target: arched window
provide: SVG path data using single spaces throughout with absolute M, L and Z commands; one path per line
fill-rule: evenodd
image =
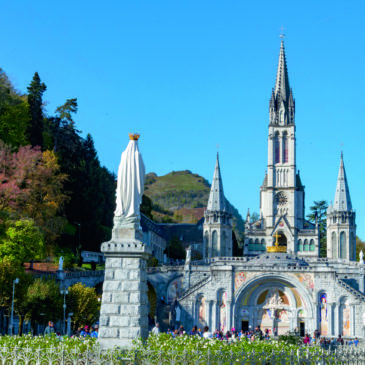
M 215 229 L 212 234 L 212 257 L 214 257 L 218 256 L 218 245 L 217 232 Z
M 254 246 L 253 239 L 249 239 L 248 245 L 250 245 L 248 247 L 249 251 L 253 251 L 254 250 Z
M 346 234 L 345 232 L 341 232 L 340 235 L 340 253 L 339 258 L 345 259 L 346 257 Z
M 221 256 L 227 256 L 227 236 L 225 231 L 224 230 L 222 235 L 221 242 Z
M 303 250 L 303 246 L 301 238 L 300 240 L 299 238 L 297 246 L 298 248 L 297 249 L 298 251 L 302 251 Z
M 287 163 L 288 161 L 288 138 L 287 133 L 284 133 L 282 138 L 282 142 L 283 158 L 283 163 Z
M 311 239 L 310 242 L 309 249 L 310 251 L 314 251 L 315 249 L 315 244 L 313 239 Z
M 256 238 L 254 244 L 254 251 L 258 251 L 259 249 L 259 244 L 260 242 L 258 238 Z
M 209 256 L 209 235 L 207 230 L 204 235 L 204 258 L 208 258 Z
M 278 131 L 275 135 L 274 140 L 274 162 L 276 163 L 280 163 L 280 144 L 279 135 Z
M 261 239 L 261 248 L 260 246 L 261 251 L 266 251 L 266 244 L 265 239 Z
M 304 241 L 303 247 L 303 251 L 309 251 L 309 248 L 308 241 L 306 238 Z
M 336 233 L 334 232 L 332 232 L 331 238 L 332 254 L 332 258 L 336 258 L 338 257 L 337 254 L 337 244 Z

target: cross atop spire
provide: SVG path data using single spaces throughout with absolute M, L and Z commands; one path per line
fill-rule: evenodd
M 226 206 L 225 198 L 223 190 L 223 185 L 221 177 L 219 161 L 219 155 L 217 152 L 217 156 L 215 168 L 210 194 L 208 202 L 207 210 L 210 211 L 227 211 Z
M 333 207 L 334 211 L 352 211 L 352 206 L 346 174 L 343 159 L 343 153 L 341 150 L 341 156 L 340 165 L 337 182 L 335 197 Z

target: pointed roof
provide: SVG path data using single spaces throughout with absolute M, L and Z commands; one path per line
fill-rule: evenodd
M 352 211 L 352 206 L 346 174 L 343 159 L 343 154 L 341 151 L 341 156 L 340 165 L 337 182 L 335 197 L 333 205 L 333 209 L 336 211 Z
M 274 91 L 276 98 L 279 94 L 286 103 L 287 101 L 288 103 L 291 92 L 289 84 L 288 72 L 287 68 L 285 52 L 284 43 L 282 39 L 281 44 L 279 58 L 277 73 L 276 82 Z
M 217 157 L 214 174 L 207 208 L 208 211 L 227 211 L 225 198 L 223 190 L 223 185 L 221 177 L 219 161 L 219 156 L 217 152 Z

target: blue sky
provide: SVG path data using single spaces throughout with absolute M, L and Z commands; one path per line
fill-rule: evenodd
M 116 172 L 122 151 L 128 143 L 128 132 L 137 131 L 141 133 L 140 145 L 147 171 L 161 175 L 173 171 L 188 169 L 212 181 L 216 152 L 219 147 L 225 194 L 245 217 L 248 207 L 252 211 L 259 211 L 259 188 L 263 179 L 267 162 L 268 102 L 274 85 L 279 51 L 281 26 L 286 34 L 285 42 L 290 82 L 296 101 L 297 165 L 306 189 L 306 207 L 316 200 L 334 198 L 341 148 L 344 152 L 344 158 L 353 206 L 357 213 L 358 236 L 365 240 L 364 150 L 365 114 L 364 109 L 365 61 L 364 2 L 322 1 L 205 1 L 195 0 L 103 1 L 2 1 L 0 17 L 0 64 L 17 88 L 24 92 L 36 70 L 48 87 L 46 94 L 47 110 L 50 114 L 68 98 L 77 97 L 79 104 L 77 125 L 84 135 L 92 133 L 101 162 L 111 170 Z

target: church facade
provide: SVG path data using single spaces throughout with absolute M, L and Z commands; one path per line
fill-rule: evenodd
M 233 327 L 238 330 L 248 330 L 260 325 L 262 330 L 269 329 L 272 333 L 283 334 L 296 329 L 303 335 L 318 329 L 322 336 L 337 336 L 365 338 L 363 314 L 365 310 L 364 277 L 364 263 L 356 261 L 356 224 L 342 154 L 334 202 L 329 206 L 327 214 L 327 258 L 320 258 L 319 226 L 305 219 L 304 203 L 305 193 L 296 164 L 295 102 L 289 80 L 283 40 L 280 50 L 276 82 L 269 105 L 268 152 L 267 170 L 260 191 L 260 217 L 255 222 L 247 214 L 243 255 L 237 258 L 232 256 L 232 214 L 226 206 L 218 155 L 203 227 L 203 259 L 199 261 L 187 260 L 181 277 L 173 280 L 176 298 L 172 298 L 168 288 L 167 298 L 175 299 L 174 310 L 178 307 L 179 323 L 189 329 L 194 325 L 201 327 L 208 325 L 211 330 L 219 329 L 225 331 Z

